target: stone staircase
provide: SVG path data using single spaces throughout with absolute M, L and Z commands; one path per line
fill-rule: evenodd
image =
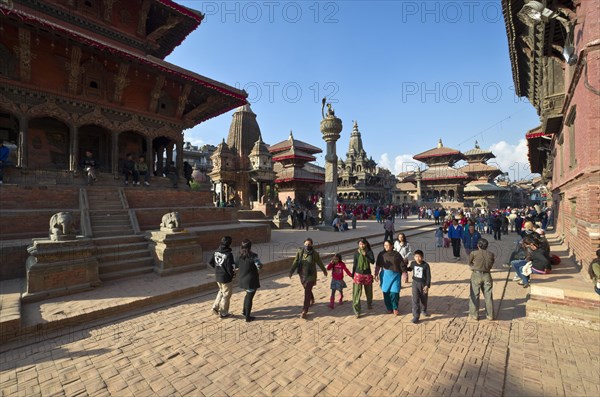
M 143 235 L 136 234 L 132 224 L 125 197 L 119 188 L 87 188 L 87 199 L 91 229 L 96 249 L 96 254 L 99 264 L 99 274 L 101 281 L 106 281 L 153 272 L 153 258 L 149 248 L 149 244 Z
M 96 246 L 96 254 L 99 264 L 99 274 L 101 281 L 108 281 L 153 272 L 153 258 L 148 246 L 150 245 L 143 235 L 131 235 L 126 236 L 94 238 L 94 242 Z
M 109 237 L 123 235 L 130 235 L 134 234 L 128 210 L 126 209 L 118 189 L 94 188 L 87 188 L 87 197 L 90 221 L 93 234 L 94 237 Z

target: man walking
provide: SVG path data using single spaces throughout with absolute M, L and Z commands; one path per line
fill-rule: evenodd
M 460 252 L 461 240 L 463 236 L 463 226 L 459 225 L 458 220 L 454 217 L 452 225 L 449 226 L 448 231 L 448 238 L 450 238 L 452 246 L 454 259 L 458 261 L 460 258 Z
M 385 222 L 384 225 L 384 230 L 385 232 L 384 237 L 384 241 L 393 241 L 393 236 L 395 231 L 394 227 L 394 223 L 391 217 L 388 217 Z
M 490 273 L 494 263 L 495 257 L 493 253 L 488 251 L 488 241 L 482 237 L 477 244 L 478 250 L 471 252 L 469 259 L 469 266 L 472 271 L 471 278 L 471 282 L 469 308 L 469 316 L 471 319 L 478 320 L 479 302 L 480 294 L 481 290 L 484 294 L 486 317 L 489 320 L 494 320 L 493 298 L 492 296 L 493 280 Z
M 215 277 L 219 290 L 218 294 L 213 304 L 212 309 L 213 313 L 220 316 L 222 319 L 230 316 L 229 310 L 230 300 L 232 293 L 232 282 L 234 275 L 234 266 L 235 260 L 233 256 L 231 247 L 232 239 L 230 236 L 224 236 L 221 240 L 220 247 L 214 253 L 209 261 L 209 265 L 215 269 Z

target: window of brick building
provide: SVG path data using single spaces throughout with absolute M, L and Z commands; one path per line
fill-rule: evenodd
M 576 217 L 577 201 L 575 197 L 569 199 L 570 209 L 570 231 L 572 235 L 577 236 L 577 219 Z

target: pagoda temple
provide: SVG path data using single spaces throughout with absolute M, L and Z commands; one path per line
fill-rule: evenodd
M 453 167 L 458 161 L 466 159 L 464 155 L 459 151 L 455 149 L 444 147 L 441 138 L 438 143 L 437 147 L 413 156 L 413 159 L 420 161 L 427 164 L 428 168 L 421 173 L 421 191 L 419 195 L 424 202 L 440 202 L 463 201 L 463 193 L 465 184 L 469 179 L 469 175 L 462 170 Z
M 502 205 L 501 201 L 501 197 L 508 189 L 495 184 L 493 180 L 503 172 L 498 168 L 487 164 L 487 161 L 496 157 L 491 151 L 481 149 L 477 141 L 474 148 L 464 153 L 464 157 L 467 159 L 467 164 L 458 169 L 467 174 L 473 180 L 465 185 L 464 190 L 464 202 L 477 206 L 489 207 L 496 208 Z
M 362 138 L 358 126 L 357 121 L 354 121 L 353 129 L 350 136 L 349 147 L 346 156 L 346 160 L 338 159 L 338 200 L 342 202 L 355 204 L 386 203 L 392 201 L 391 192 L 396 183 L 396 179 L 389 170 L 379 168 L 373 159 L 368 157 L 363 147 Z
M 16 151 L 16 167 L 6 170 L 11 183 L 16 183 L 25 178 L 31 184 L 41 176 L 46 180 L 54 178 L 56 183 L 84 183 L 83 178 L 75 179 L 79 159 L 90 149 L 99 164 L 99 171 L 119 176 L 119 163 L 127 154 L 144 155 L 155 175 L 162 175 L 163 165 L 174 160 L 180 171 L 183 165 L 183 130 L 245 104 L 247 96 L 245 92 L 176 66 L 164 60 L 203 20 L 204 15 L 169 0 L 120 1 L 30 0 L 30 1 L 0 1 L 0 137 Z
M 208 175 L 215 186 L 214 191 L 218 194 L 217 201 L 230 203 L 232 202 L 246 209 L 253 207 L 252 203 L 264 203 L 264 197 L 266 186 L 270 186 L 275 178 L 275 173 L 273 169 L 272 156 L 267 146 L 262 140 L 260 129 L 256 119 L 256 114 L 251 110 L 250 105 L 245 105 L 235 110 L 227 139 L 218 145 L 211 158 L 213 165 L 213 169 Z
M 291 131 L 288 139 L 273 145 L 269 147 L 269 152 L 273 155 L 274 169 L 276 173 L 275 184 L 276 182 L 280 202 L 285 203 L 288 197 L 296 200 L 296 202 L 303 204 L 308 202 L 309 196 L 321 191 L 325 181 L 325 173 L 324 169 L 311 162 L 316 160 L 314 154 L 321 153 L 322 149 L 314 146 L 302 141 L 295 139 Z

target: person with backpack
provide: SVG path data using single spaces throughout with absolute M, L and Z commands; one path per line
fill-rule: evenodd
M 234 277 L 235 265 L 235 261 L 233 256 L 231 247 L 232 239 L 230 236 L 224 236 L 221 240 L 220 246 L 210 259 L 208 264 L 215 269 L 215 277 L 219 291 L 212 307 L 213 313 L 220 316 L 222 319 L 230 316 L 229 310 L 230 300 L 232 293 L 232 281 Z
M 321 259 L 319 254 L 313 247 L 313 240 L 310 238 L 306 238 L 304 242 L 304 247 L 298 250 L 291 267 L 289 275 L 290 279 L 297 270 L 302 285 L 304 289 L 304 302 L 301 314 L 301 318 L 306 319 L 307 317 L 309 307 L 313 305 L 315 300 L 312 290 L 317 280 L 317 275 L 316 266 L 319 266 L 326 278 L 327 276 L 327 271 Z

